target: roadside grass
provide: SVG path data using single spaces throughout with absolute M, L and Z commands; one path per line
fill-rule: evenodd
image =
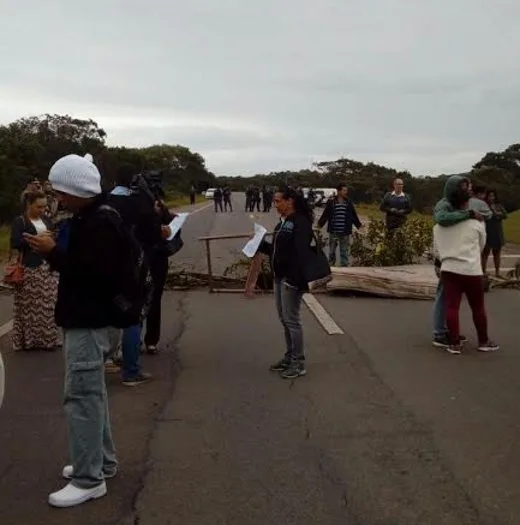
M 504 234 L 506 241 L 512 243 L 520 245 L 520 210 L 518 210 L 509 214 L 507 219 L 503 222 L 504 228 Z
M 0 226 L 0 260 L 8 259 L 7 258 L 9 250 L 10 234 L 10 228 L 7 226 Z
M 360 204 L 356 206 L 356 210 L 358 214 L 369 218 L 376 219 L 383 219 L 385 214 L 379 210 L 379 205 L 375 204 Z M 411 216 L 426 218 L 429 216 L 415 211 L 411 212 Z
M 189 205 L 190 203 L 190 199 L 188 195 L 178 194 L 173 193 L 167 195 L 165 202 L 168 208 L 174 208 L 182 206 Z M 206 198 L 202 195 L 196 195 L 196 204 L 200 203 L 205 202 Z

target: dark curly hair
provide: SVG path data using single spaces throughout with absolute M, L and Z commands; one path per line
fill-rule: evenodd
M 277 192 L 281 194 L 284 200 L 293 200 L 294 204 L 295 211 L 300 214 L 304 216 L 308 219 L 311 224 L 314 222 L 314 213 L 311 207 L 305 199 L 303 195 L 298 191 L 294 188 L 289 186 L 283 186 L 278 188 Z

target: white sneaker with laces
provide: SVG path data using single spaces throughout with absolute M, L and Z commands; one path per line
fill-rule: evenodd
M 52 507 L 64 508 L 76 506 L 86 502 L 92 499 L 97 499 L 107 495 L 107 488 L 104 480 L 100 485 L 89 489 L 85 489 L 76 487 L 70 483 L 68 484 L 62 489 L 49 495 L 48 502 Z

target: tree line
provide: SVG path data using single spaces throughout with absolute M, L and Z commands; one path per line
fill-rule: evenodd
M 215 184 L 215 176 L 206 169 L 204 157 L 184 146 L 163 144 L 142 148 L 110 147 L 106 145 L 107 133 L 94 121 L 73 118 L 67 115 L 48 115 L 24 118 L 0 127 L 0 223 L 7 222 L 20 212 L 20 195 L 28 182 L 34 179 L 45 180 L 53 163 L 62 156 L 72 153 L 82 155 L 91 154 L 103 177 L 102 185 L 107 189 L 112 187 L 115 174 L 119 166 L 126 164 L 132 165 L 137 173 L 150 170 L 159 170 L 163 175 L 163 184 L 166 192 L 187 193 L 193 184 L 199 192 Z
M 308 187 L 335 187 L 340 183 L 346 183 L 350 189 L 350 195 L 356 202 L 369 204 L 378 203 L 396 177 L 404 179 L 406 190 L 412 197 L 415 209 L 426 213 L 430 212 L 442 193 L 447 174 L 431 177 L 413 177 L 410 173 L 371 163 L 363 163 L 347 158 L 316 163 L 309 169 L 258 174 L 252 177 L 217 177 L 206 168 L 205 159 L 185 146 L 164 144 L 141 148 L 111 147 L 106 145 L 107 134 L 95 121 L 78 119 L 69 116 L 47 115 L 24 118 L 0 127 L 0 223 L 8 221 L 20 211 L 20 193 L 31 179 L 46 179 L 50 168 L 57 159 L 69 153 L 92 154 L 102 174 L 105 188 L 111 188 L 117 168 L 124 163 L 131 164 L 136 171 L 161 170 L 165 192 L 187 193 L 192 185 L 199 191 L 216 186 L 227 186 L 234 191 L 245 191 L 248 186 L 277 186 L 285 184 Z M 466 173 L 472 180 L 474 185 L 481 184 L 494 188 L 508 211 L 520 209 L 520 144 L 514 144 L 501 152 L 489 152 Z
M 437 201 L 441 198 L 446 180 L 451 174 L 443 174 L 436 176 L 415 177 L 406 171 L 400 171 L 372 163 L 363 163 L 347 158 L 341 158 L 337 160 L 316 163 L 312 168 L 298 171 L 287 171 L 256 175 L 252 177 L 218 177 L 218 184 L 229 186 L 233 191 L 244 191 L 249 185 L 264 186 L 277 186 L 285 184 L 306 187 L 335 187 L 342 182 L 349 186 L 349 194 L 355 202 L 367 204 L 379 204 L 386 191 L 390 191 L 394 178 L 403 178 L 406 190 L 412 197 L 414 208 L 419 212 L 430 213 Z M 475 164 L 470 171 L 457 174 L 469 177 L 474 185 L 482 185 L 496 190 L 500 199 L 508 211 L 520 209 L 520 144 L 513 144 L 502 152 L 490 152 Z

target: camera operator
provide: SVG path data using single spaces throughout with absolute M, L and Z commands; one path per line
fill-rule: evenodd
M 116 175 L 116 185 L 107 199 L 107 204 L 117 210 L 121 216 L 124 224 L 132 231 L 143 250 L 146 262 L 149 266 L 154 248 L 171 234 L 170 228 L 161 224 L 161 219 L 154 205 L 154 201 L 143 191 L 133 191 L 132 186 L 134 175 L 133 167 L 129 165 L 122 165 Z M 140 361 L 141 331 L 141 324 L 123 330 L 122 344 L 123 364 L 123 374 L 122 383 L 126 386 L 133 386 L 141 384 L 151 379 L 151 375 L 142 371 Z M 151 296 L 145 308 L 145 314 L 150 301 Z

